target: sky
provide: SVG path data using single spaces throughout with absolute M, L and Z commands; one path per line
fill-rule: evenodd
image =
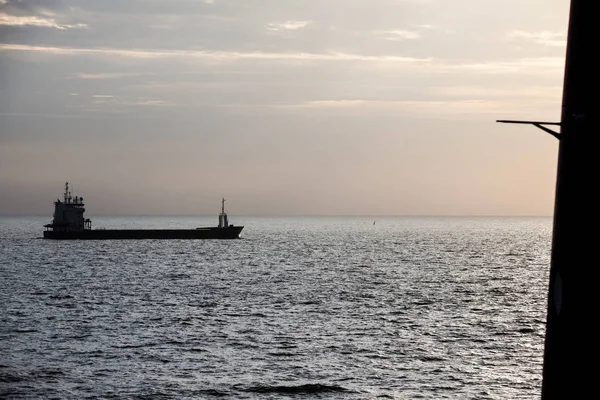
M 88 215 L 203 215 L 219 213 L 223 196 L 230 215 L 478 215 L 549 216 L 553 214 L 558 146 L 556 138 L 532 126 L 499 124 L 495 120 L 506 119 L 558 122 L 560 118 L 569 0 L 97 0 L 0 0 L 0 214 L 52 214 L 54 200 L 62 195 L 65 180 L 70 182 L 75 195 L 84 197 Z

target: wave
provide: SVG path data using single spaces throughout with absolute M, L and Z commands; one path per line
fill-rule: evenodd
M 338 392 L 350 392 L 350 390 L 337 385 L 330 385 L 315 383 L 310 384 L 292 385 L 262 385 L 250 387 L 245 389 L 246 392 L 259 393 L 299 394 L 313 394 Z

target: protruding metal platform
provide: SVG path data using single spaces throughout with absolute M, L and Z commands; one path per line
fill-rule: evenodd
M 544 125 L 550 125 L 561 126 L 561 122 L 550 122 L 528 121 L 506 120 L 497 120 L 496 122 L 502 123 L 523 124 L 528 124 L 533 125 L 546 132 L 550 134 L 556 138 L 560 140 L 560 134 L 550 129 L 545 127 Z

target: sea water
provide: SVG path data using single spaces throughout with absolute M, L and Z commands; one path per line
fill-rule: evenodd
M 54 241 L 40 239 L 46 217 L 0 217 L 0 397 L 8 399 L 125 399 L 142 398 L 171 399 L 274 399 L 299 398 L 350 399 L 530 399 L 540 396 L 552 225 L 551 218 L 424 217 L 231 217 L 232 222 L 245 226 L 240 240 L 188 240 Z M 94 225 L 109 228 L 192 227 L 217 224 L 215 218 L 199 217 L 94 217 Z

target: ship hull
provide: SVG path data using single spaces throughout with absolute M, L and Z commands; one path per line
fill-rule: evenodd
M 224 228 L 213 227 L 190 229 L 102 229 L 74 231 L 48 230 L 43 232 L 45 239 L 62 240 L 116 240 L 139 239 L 238 239 L 244 226 L 231 226 Z

